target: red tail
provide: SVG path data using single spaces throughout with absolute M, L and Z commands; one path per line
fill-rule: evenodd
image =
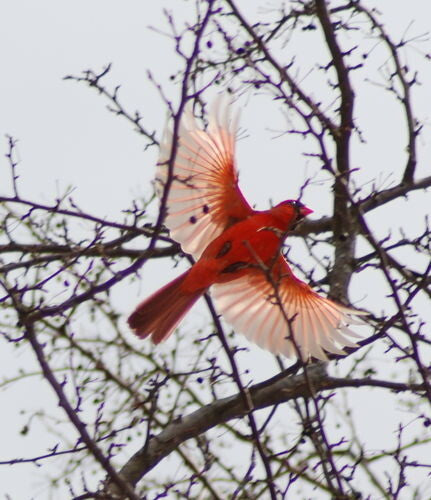
M 138 305 L 135 310 L 128 319 L 129 325 L 136 335 L 142 338 L 150 336 L 153 342 L 157 344 L 166 339 L 170 335 L 177 325 L 202 294 L 204 291 L 198 291 L 191 294 L 183 292 L 180 288 L 189 271 L 187 271 L 163 287 Z

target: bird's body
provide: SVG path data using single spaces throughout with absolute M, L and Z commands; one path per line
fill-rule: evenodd
M 255 212 L 246 219 L 231 226 L 207 246 L 200 258 L 192 267 L 184 286 L 191 290 L 201 288 L 206 289 L 214 283 L 225 283 L 241 277 L 252 268 L 269 269 L 274 263 L 274 259 L 280 251 L 283 240 L 296 216 L 292 207 L 287 207 L 285 217 L 276 217 L 271 210 L 263 212 Z
M 288 356 L 326 358 L 324 351 L 343 354 L 342 347 L 355 345 L 350 338 L 356 336 L 346 325 L 359 322 L 355 317 L 363 313 L 335 303 L 318 295 L 306 284 L 295 277 L 281 251 L 284 240 L 291 228 L 312 211 L 296 200 L 287 200 L 266 211 L 253 211 L 238 188 L 238 178 L 234 163 L 235 126 L 231 125 L 227 112 L 222 118 L 214 116 L 207 131 L 200 130 L 189 110 L 187 116 L 181 123 L 178 149 L 172 172 L 172 179 L 168 195 L 166 224 L 171 232 L 171 236 L 182 244 L 184 251 L 191 253 L 197 262 L 187 271 L 140 304 L 129 319 L 130 326 L 139 337 L 151 336 L 155 344 L 167 338 L 198 298 L 211 287 L 219 307 L 228 321 L 236 328 L 263 347 Z M 167 181 L 170 172 L 167 163 L 170 153 L 172 139 L 168 128 L 162 145 L 157 180 L 160 194 Z

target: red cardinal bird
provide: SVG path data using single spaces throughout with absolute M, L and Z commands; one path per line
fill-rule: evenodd
M 166 339 L 197 300 L 210 288 L 219 310 L 233 327 L 264 348 L 289 357 L 300 355 L 305 360 L 311 356 L 327 360 L 324 350 L 341 355 L 343 346 L 357 346 L 350 337 L 359 337 L 347 327 L 353 323 L 362 323 L 357 316 L 365 313 L 341 305 L 319 295 L 293 274 L 281 251 L 282 244 L 289 230 L 312 211 L 297 200 L 287 200 L 266 211 L 254 211 L 245 199 L 238 186 L 238 175 L 235 165 L 235 145 L 236 121 L 231 121 L 228 112 L 216 105 L 212 111 L 207 131 L 201 130 L 188 107 L 181 122 L 172 180 L 167 201 L 167 216 L 165 222 L 172 238 L 180 243 L 184 252 L 192 254 L 197 261 L 191 268 L 142 302 L 130 316 L 128 322 L 135 334 L 142 338 L 150 336 L 156 344 Z M 172 133 L 168 127 L 162 142 L 156 179 L 159 194 L 163 193 L 168 174 L 168 165 L 172 144 Z M 294 342 L 290 341 L 293 330 Z

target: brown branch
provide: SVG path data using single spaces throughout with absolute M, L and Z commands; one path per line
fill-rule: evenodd
M 253 439 L 257 449 L 266 473 L 266 483 L 272 500 L 276 500 L 277 497 L 270 462 L 263 445 L 254 416 L 255 408 L 250 397 L 248 388 L 245 388 L 242 382 L 238 368 L 235 359 L 234 355 L 229 346 L 220 320 L 209 295 L 205 293 L 205 299 L 213 320 L 219 338 L 222 344 L 224 350 L 228 358 L 232 371 L 232 376 L 239 390 L 244 407 L 247 408 L 247 415 Z
M 334 182 L 333 227 L 333 238 L 335 249 L 334 265 L 330 277 L 330 287 L 331 295 L 339 300 L 345 300 L 352 272 L 352 261 L 354 254 L 356 237 L 352 218 L 349 211 L 349 198 L 348 194 L 350 173 L 350 141 L 353 125 L 354 95 L 350 81 L 349 72 L 344 60 L 344 55 L 335 34 L 335 27 L 330 18 L 327 8 L 327 0 L 315 0 L 316 14 L 320 22 L 326 42 L 332 58 L 332 63 L 336 71 L 340 98 L 340 123 L 334 135 L 336 146 L 336 174 Z
M 236 418 L 241 418 L 249 414 L 249 408 L 244 403 L 244 399 L 241 393 L 233 396 L 218 400 L 169 425 L 158 435 L 151 438 L 150 443 L 146 447 L 146 453 L 142 454 L 142 449 L 131 458 L 120 471 L 121 475 L 134 485 L 161 461 L 182 443 L 220 424 Z M 250 399 L 255 410 L 261 409 L 286 402 L 297 398 L 310 396 L 309 386 L 303 374 L 280 379 L 278 376 L 248 389 Z M 384 388 L 399 392 L 422 392 L 425 387 L 420 384 L 399 383 L 388 381 L 368 378 L 358 379 L 350 379 L 330 377 L 323 377 L 320 367 L 312 366 L 307 370 L 315 392 L 326 391 L 344 387 L 377 387 Z
M 417 181 L 408 184 L 402 183 L 398 185 L 376 193 L 362 201 L 359 202 L 359 206 L 364 213 L 369 211 L 386 203 L 407 195 L 409 193 L 418 190 L 424 190 L 431 187 L 431 176 L 427 176 Z
M 153 236 L 153 230 L 143 227 L 139 227 L 107 220 L 106 218 L 101 218 L 84 212 L 71 209 L 65 209 L 61 208 L 62 200 L 57 200 L 56 205 L 47 205 L 24 199 L 24 198 L 0 196 L 0 203 L 12 203 L 30 207 L 29 214 L 23 217 L 26 218 L 31 213 L 36 210 L 40 210 L 47 213 L 54 214 L 58 214 L 90 221 L 103 226 L 128 231 L 132 229 L 141 234 L 148 236 Z M 159 236 L 160 239 L 165 239 L 161 236 Z
M 382 272 L 386 279 L 388 285 L 392 291 L 392 297 L 396 305 L 400 320 L 404 330 L 408 335 L 410 340 L 413 352 L 413 358 L 416 362 L 418 370 L 423 380 L 427 399 L 431 405 L 431 386 L 429 380 L 429 375 L 428 370 L 424 365 L 420 358 L 420 354 L 417 346 L 417 342 L 415 336 L 412 332 L 406 313 L 406 303 L 403 304 L 399 292 L 399 288 L 395 281 L 391 277 L 389 272 L 390 266 L 386 259 L 386 255 L 381 249 L 379 244 L 376 240 L 363 215 L 358 210 L 356 216 L 361 226 L 362 232 L 379 256 L 381 263 Z M 424 273 L 423 279 L 426 280 L 431 272 L 431 263 L 429 263 Z M 419 282 L 416 290 L 421 290 L 422 286 Z M 410 300 L 409 296 L 406 300 Z
M 58 382 L 46 358 L 42 344 L 38 341 L 33 322 L 28 317 L 26 313 L 22 308 L 21 304 L 17 302 L 15 307 L 20 312 L 20 322 L 25 325 L 26 335 L 32 347 L 43 373 L 44 377 L 52 387 L 58 398 L 59 406 L 63 408 L 69 419 L 88 449 L 107 473 L 113 482 L 124 494 L 123 498 L 127 498 L 131 500 L 139 500 L 129 482 L 121 476 L 113 467 L 109 460 L 98 446 L 94 439 L 90 435 L 86 427 L 85 423 L 81 421 L 65 394 L 62 384 Z
M 356 202 L 357 207 L 364 213 L 369 212 L 390 202 L 418 190 L 424 190 L 431 187 L 431 175 L 409 184 L 402 183 L 390 188 L 373 193 L 362 200 Z M 316 220 L 304 220 L 299 227 L 289 234 L 296 236 L 304 236 L 312 233 L 316 234 L 330 231 L 332 229 L 333 221 L 332 217 L 327 216 Z
M 286 82 L 293 94 L 309 108 L 311 112 L 321 123 L 323 127 L 333 135 L 335 134 L 336 126 L 320 109 L 318 104 L 311 99 L 295 81 L 291 76 L 285 66 L 279 64 L 260 36 L 258 36 L 254 29 L 240 12 L 233 0 L 225 0 L 231 9 L 234 15 L 238 20 L 240 24 L 249 35 L 262 53 L 265 61 L 269 63 L 275 70 L 279 76 L 282 82 Z
M 6 264 L 0 267 L 0 273 L 6 273 L 16 269 L 27 269 L 37 265 L 44 264 L 58 260 L 62 260 L 76 257 L 78 255 L 82 257 L 125 258 L 133 259 L 142 258 L 159 258 L 175 256 L 181 252 L 179 245 L 175 243 L 168 247 L 162 248 L 155 248 L 150 252 L 146 249 L 130 249 L 120 246 L 113 248 L 109 242 L 103 244 L 99 243 L 89 248 L 78 246 L 47 244 L 22 244 L 14 242 L 4 245 L 0 245 L 0 253 L 21 253 L 22 255 L 31 254 L 41 256 L 22 261 Z
M 76 82 L 82 82 L 95 89 L 112 103 L 107 109 L 118 116 L 121 116 L 134 125 L 137 132 L 141 135 L 147 138 L 149 142 L 146 148 L 159 144 L 157 140 L 155 131 L 151 132 L 144 128 L 141 122 L 143 117 L 136 110 L 134 114 L 127 111 L 125 107 L 119 101 L 119 95 L 120 85 L 116 86 L 112 92 L 107 90 L 101 83 L 102 78 L 106 76 L 112 68 L 112 64 L 108 64 L 99 74 L 91 70 L 84 71 L 82 77 L 71 75 L 64 76 L 64 80 L 72 80 Z
M 147 256 L 138 259 L 130 266 L 120 271 L 116 272 L 113 277 L 99 284 L 94 286 L 82 293 L 71 297 L 63 302 L 55 306 L 50 306 L 41 308 L 40 306 L 32 312 L 29 312 L 29 320 L 33 321 L 33 322 L 49 316 L 62 315 L 70 309 L 92 298 L 99 293 L 108 291 L 114 284 L 119 282 L 128 276 L 136 272 L 151 255 L 150 251 Z
M 416 81 L 416 75 L 412 81 L 407 81 L 405 65 L 402 64 L 399 54 L 399 48 L 405 45 L 406 42 L 402 40 L 397 44 L 393 42 L 387 33 L 383 25 L 377 21 L 371 10 L 361 5 L 360 2 L 355 2 L 354 9 L 366 15 L 370 21 L 373 27 L 379 31 L 381 39 L 385 42 L 390 52 L 395 68 L 395 73 L 400 83 L 402 90 L 402 96 L 397 96 L 404 107 L 408 134 L 408 146 L 407 144 L 408 157 L 403 176 L 402 183 L 409 184 L 413 182 L 417 161 L 416 140 L 421 128 L 418 124 L 413 112 L 413 108 L 411 96 L 411 87 Z

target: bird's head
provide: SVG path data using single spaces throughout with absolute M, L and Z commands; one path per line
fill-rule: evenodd
M 303 203 L 298 200 L 285 200 L 272 208 L 271 212 L 277 217 L 283 220 L 289 229 L 293 229 L 298 223 L 308 215 L 314 211 L 307 207 Z

